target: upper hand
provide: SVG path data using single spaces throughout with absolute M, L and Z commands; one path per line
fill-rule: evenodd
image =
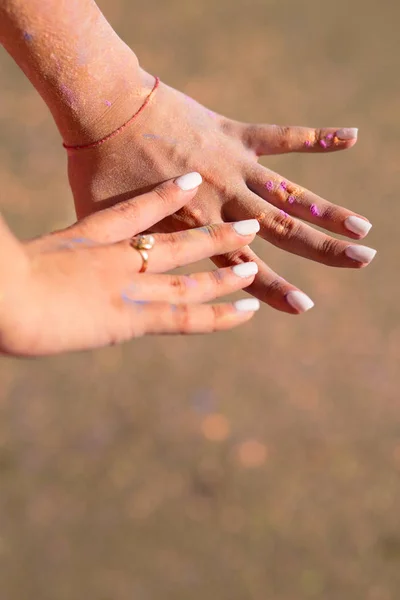
M 210 111 L 185 95 L 161 83 L 152 101 L 133 123 L 120 134 L 97 148 L 69 153 L 69 175 L 78 215 L 83 216 L 137 194 L 183 171 L 200 171 L 205 182 L 195 199 L 151 229 L 155 231 L 170 231 L 226 221 L 254 218 L 261 224 L 260 234 L 264 239 L 285 250 L 330 266 L 353 268 L 363 267 L 372 260 L 376 251 L 337 239 L 312 227 L 316 225 L 328 231 L 357 240 L 365 236 L 371 224 L 363 217 L 345 208 L 335 205 L 260 165 L 257 158 L 262 155 L 290 152 L 327 152 L 351 148 L 356 142 L 356 131 L 337 128 L 317 129 L 244 124 L 227 119 Z M 310 308 L 312 302 L 293 285 L 277 275 L 247 247 L 212 258 L 219 266 L 236 264 L 250 260 L 257 262 L 260 271 L 248 291 L 277 309 L 296 314 Z

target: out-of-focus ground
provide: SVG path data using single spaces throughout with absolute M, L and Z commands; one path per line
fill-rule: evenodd
M 159 1 L 101 0 L 100 5 L 119 33 L 137 52 L 144 67 L 219 112 L 248 121 L 360 127 L 359 144 L 349 152 L 332 155 L 275 157 L 264 162 L 285 176 L 369 217 L 374 225 L 367 242 L 380 250 L 373 265 L 359 272 L 326 269 L 258 242 L 259 253 L 282 275 L 301 286 L 316 302 L 316 308 L 298 319 L 264 307 L 249 326 L 212 337 L 143 339 L 120 347 L 52 359 L 0 362 L 0 587 L 3 600 L 205 600 L 398 600 L 400 592 L 400 447 L 399 178 L 400 100 L 399 3 L 392 0 L 237 0 Z M 72 222 L 74 213 L 65 174 L 65 157 L 47 109 L 4 52 L 0 61 L 0 206 L 9 223 L 20 236 L 30 236 Z

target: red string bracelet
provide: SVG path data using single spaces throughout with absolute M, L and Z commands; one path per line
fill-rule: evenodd
M 146 107 L 150 101 L 158 87 L 160 82 L 160 78 L 156 77 L 154 86 L 149 94 L 146 98 L 143 104 L 135 114 L 124 124 L 116 130 L 103 138 L 97 141 L 93 142 L 83 145 L 70 146 L 63 143 L 63 147 L 68 150 L 77 150 L 90 149 L 98 146 L 106 142 L 114 137 L 120 133 L 133 122 Z

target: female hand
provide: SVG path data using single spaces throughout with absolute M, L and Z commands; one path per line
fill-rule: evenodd
M 206 305 L 202 303 L 251 285 L 258 267 L 253 263 L 191 275 L 161 275 L 157 274 L 207 257 L 237 250 L 252 241 L 259 228 L 258 222 L 252 220 L 234 224 L 222 223 L 189 231 L 154 235 L 154 247 L 148 250 L 148 270 L 142 274 L 143 258 L 140 252 L 132 246 L 131 238 L 177 210 L 194 197 L 201 180 L 199 173 L 192 173 L 161 185 L 145 194 L 94 214 L 66 229 L 42 237 L 21 245 L 5 230 L 2 235 L 8 239 L 6 251 L 13 255 L 12 268 L 0 262 L 3 295 L 0 299 L 0 348 L 4 353 L 14 355 L 40 355 L 92 348 L 117 343 L 149 333 L 200 333 L 232 328 L 250 319 L 259 306 L 258 301 L 250 298 L 233 303 Z
M 358 240 L 367 234 L 371 226 L 366 219 L 345 208 L 337 206 L 258 164 L 258 158 L 263 155 L 292 152 L 327 152 L 351 148 L 357 141 L 357 130 L 336 128 L 315 129 L 269 125 L 250 125 L 230 120 L 212 112 L 185 95 L 161 83 L 148 105 L 124 131 L 106 142 L 90 149 L 69 152 L 69 175 L 78 215 L 83 216 L 132 196 L 184 170 L 199 170 L 206 182 L 194 200 L 156 226 L 151 231 L 172 231 L 226 221 L 257 219 L 261 226 L 259 234 L 266 240 L 284 250 L 330 266 L 352 268 L 364 267 L 374 258 L 375 250 L 337 239 L 312 227 L 316 225 L 328 231 Z M 212 258 L 218 266 L 229 266 L 252 260 L 258 264 L 259 273 L 248 291 L 277 309 L 295 314 L 308 309 L 313 303 L 304 295 L 289 294 L 298 288 L 277 275 L 247 247 Z M 154 84 L 154 79 L 142 71 L 143 89 L 142 102 Z M 121 125 L 111 119 L 108 125 L 110 131 Z M 132 106 L 132 113 L 138 109 L 139 102 Z

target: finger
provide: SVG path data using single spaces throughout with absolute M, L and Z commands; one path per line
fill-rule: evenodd
M 361 239 L 367 235 L 373 225 L 366 218 L 343 207 L 333 204 L 310 191 L 283 178 L 279 175 L 259 165 L 252 165 L 247 176 L 247 184 L 249 189 L 269 203 L 291 215 L 318 226 L 326 230 L 355 239 Z
M 313 302 L 307 295 L 278 275 L 272 270 L 248 247 L 244 247 L 238 251 L 219 256 L 212 257 L 213 262 L 218 266 L 239 265 L 250 261 L 255 262 L 258 266 L 258 273 L 254 281 L 246 290 L 255 297 L 280 311 L 292 314 L 300 314 L 307 311 L 314 306 Z
M 232 303 L 224 303 L 211 305 L 185 304 L 150 303 L 142 305 L 140 313 L 142 334 L 189 334 L 208 333 L 230 329 L 246 322 L 251 319 L 260 306 L 258 300 L 248 298 Z
M 24 319 L 24 336 L 14 344 L 14 353 L 21 355 L 40 355 L 53 354 L 64 351 L 88 349 L 121 342 L 149 333 L 204 333 L 234 327 L 250 319 L 259 307 L 259 302 L 254 299 L 246 299 L 239 302 L 212 306 L 197 304 L 185 304 L 178 302 L 150 302 L 143 299 L 127 299 L 125 291 L 130 279 L 111 263 L 104 265 L 90 249 L 72 253 L 43 254 L 38 259 L 35 270 L 35 275 L 30 282 L 30 294 L 34 309 Z M 238 286 L 231 281 L 225 287 L 229 292 Z M 137 278 L 146 279 L 148 275 L 141 275 Z M 165 275 L 158 275 L 161 281 Z M 104 248 L 96 248 L 97 253 Z M 199 286 L 203 282 L 199 276 Z M 249 277 L 247 281 L 251 282 L 253 278 Z
M 224 223 L 168 234 L 154 234 L 154 244 L 151 250 L 148 250 L 148 272 L 159 273 L 196 262 L 214 255 L 235 250 L 251 242 L 260 226 L 256 220 L 252 219 L 248 221 L 235 223 Z M 129 265 L 133 272 L 140 272 L 143 262 L 140 252 L 132 247 L 130 241 L 125 241 L 106 247 L 114 264 L 120 263 L 124 268 Z
M 158 301 L 162 298 L 171 303 L 198 303 L 207 302 L 242 289 L 252 283 L 258 270 L 257 264 L 249 262 L 240 265 L 212 271 L 187 275 L 161 275 L 146 274 L 137 276 L 133 282 L 124 292 L 124 297 L 127 302 L 148 301 Z
M 156 187 L 151 191 L 97 212 L 84 218 L 62 232 L 63 236 L 78 238 L 83 237 L 102 244 L 116 242 L 128 238 L 146 230 L 166 217 L 174 213 L 181 208 L 194 197 L 202 180 L 201 175 L 195 171 L 172 180 L 167 181 Z
M 313 128 L 294 126 L 285 126 L 262 124 L 258 125 L 250 124 L 244 126 L 243 138 L 245 145 L 253 151 L 257 156 L 279 154 L 295 152 L 329 152 L 348 149 L 355 145 L 357 141 L 358 129 L 354 128 Z
M 350 244 L 342 240 L 336 239 L 292 217 L 285 212 L 265 203 L 257 195 L 249 193 L 253 196 L 248 198 L 248 202 L 228 214 L 230 218 L 241 218 L 256 214 L 261 227 L 260 232 L 261 237 L 283 250 L 329 266 L 348 268 L 359 268 L 368 265 L 374 258 L 376 251 L 365 246 Z

